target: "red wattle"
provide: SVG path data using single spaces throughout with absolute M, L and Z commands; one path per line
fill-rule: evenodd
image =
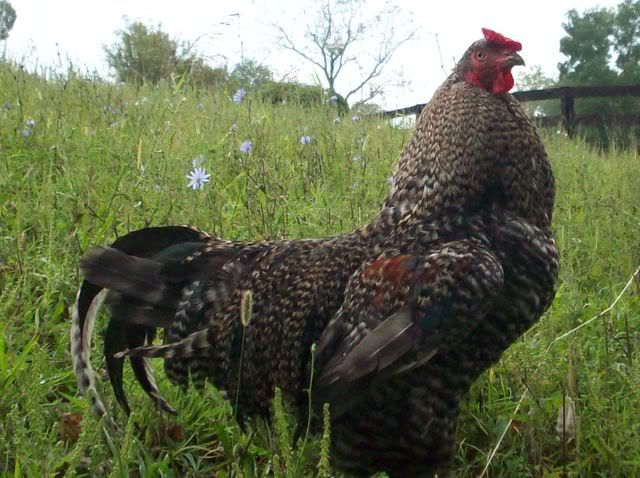
M 497 95 L 505 94 L 513 88 L 514 84 L 514 79 L 510 70 L 503 71 L 498 71 L 493 81 L 489 80 L 483 81 L 479 75 L 474 71 L 468 71 L 465 75 L 465 81 L 470 84 L 484 89 L 491 92 L 492 94 Z
M 513 88 L 514 84 L 514 79 L 512 74 L 510 70 L 505 71 L 499 71 L 493 83 L 492 88 L 492 93 L 495 95 L 500 95 L 506 93 Z

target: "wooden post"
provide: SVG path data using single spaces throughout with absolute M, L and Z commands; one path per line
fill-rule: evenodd
M 573 137 L 574 133 L 575 125 L 575 112 L 574 97 L 568 94 L 561 96 L 561 113 L 563 117 L 563 127 L 567 133 L 569 137 Z

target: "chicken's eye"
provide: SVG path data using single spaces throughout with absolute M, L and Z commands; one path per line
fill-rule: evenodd
M 476 58 L 481 61 L 484 61 L 486 57 L 485 53 L 481 51 L 477 51 L 476 54 Z

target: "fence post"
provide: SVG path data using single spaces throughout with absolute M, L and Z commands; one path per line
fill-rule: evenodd
M 570 91 L 560 97 L 561 106 L 561 113 L 563 117 L 563 127 L 567 133 L 569 137 L 573 137 L 574 133 L 575 123 L 575 110 L 574 99 Z

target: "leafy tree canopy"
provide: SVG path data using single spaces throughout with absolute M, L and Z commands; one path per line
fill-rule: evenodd
M 156 84 L 162 80 L 169 80 L 175 76 L 185 76 L 193 83 L 200 86 L 219 86 L 229 82 L 229 75 L 225 67 L 214 68 L 206 64 L 204 59 L 193 53 L 193 45 L 179 41 L 171 37 L 159 27 L 150 27 L 140 22 L 136 21 L 128 24 L 125 29 L 117 32 L 119 38 L 117 42 L 105 48 L 108 63 L 120 81 L 139 84 L 147 83 Z
M 250 59 L 238 64 L 232 69 L 231 78 L 238 82 L 239 85 L 246 89 L 255 89 L 259 88 L 266 83 L 273 80 L 273 74 L 269 67 L 261 64 L 254 60 Z
M 575 85 L 596 86 L 622 84 L 640 84 L 640 0 L 625 0 L 614 8 L 597 7 L 580 13 L 574 9 L 567 12 L 567 20 L 563 25 L 566 35 L 560 40 L 560 51 L 568 58 L 559 64 L 559 85 Z M 581 99 L 575 102 L 577 114 L 636 113 L 640 112 L 640 98 L 599 98 L 597 99 Z
M 10 3 L 6 0 L 0 0 L 0 40 L 5 40 L 7 39 L 16 19 L 16 14 L 15 10 Z
M 559 64 L 560 82 L 567 85 L 606 84 L 640 82 L 640 0 L 626 0 L 614 8 L 594 8 L 580 14 L 574 9 L 567 12 L 567 20 L 563 25 L 566 35 L 560 40 L 560 51 L 568 58 Z
M 109 66 L 115 70 L 117 77 L 121 81 L 141 84 L 147 82 L 155 84 L 163 79 L 167 79 L 174 72 L 179 60 L 178 55 L 178 43 L 158 27 L 149 27 L 142 23 L 137 21 L 129 24 L 125 29 L 118 32 L 119 41 L 105 49 Z

